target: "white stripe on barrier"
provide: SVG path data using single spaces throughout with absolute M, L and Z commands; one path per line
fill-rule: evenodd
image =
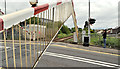
M 24 21 L 24 20 L 29 18 L 43 11 L 40 10 L 43 10 L 44 11 L 50 8 L 57 7 L 55 6 L 61 5 L 68 2 L 71 2 L 71 0 L 62 0 L 60 1 L 59 1 L 55 3 L 48 3 L 50 4 L 46 5 L 45 4 L 40 6 L 26 9 L 15 12 L 10 14 L 6 15 L 0 17 L 3 21 L 4 24 L 3 27 L 4 25 L 3 30 L 6 29 L 7 29 L 13 26 L 14 25 L 20 24 L 18 23 L 23 21 Z M 0 26 L 2 24 L 0 21 Z M 49 8 L 47 8 L 48 5 Z M 0 32 L 2 30 L 1 28 Z M 47 9 L 44 9 L 45 8 Z
M 4 23 L 4 29 L 7 29 L 14 25 L 16 25 L 20 22 L 25 21 L 25 19 L 27 19 L 31 17 L 32 15 L 33 17 L 34 12 L 34 8 L 30 8 L 26 9 L 16 12 L 6 15 L 5 15 L 1 17 L 0 18 L 2 18 Z
M 56 7 L 57 3 L 56 2 L 52 3 L 54 2 L 50 3 L 48 3 L 49 5 L 49 9 L 55 7 Z
M 62 0 L 62 4 L 65 3 L 71 2 L 71 0 Z

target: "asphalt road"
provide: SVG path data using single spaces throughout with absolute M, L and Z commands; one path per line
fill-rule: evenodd
M 92 67 L 97 68 L 97 67 L 105 69 L 107 67 L 109 68 L 107 69 L 113 68 L 117 69 L 118 65 L 118 56 L 111 55 L 107 54 L 91 52 L 77 49 L 71 48 L 63 47 L 61 47 L 65 45 L 53 43 L 47 50 L 37 65 L 37 67 Z M 7 48 L 8 58 L 9 64 L 8 62 L 9 67 L 13 67 L 14 65 L 13 61 L 13 57 L 12 44 L 7 43 Z M 20 67 L 20 61 L 19 44 L 15 44 L 16 65 L 18 67 Z M 4 44 L 0 44 L 0 55 L 2 52 L 2 57 L 0 57 L 0 63 L 2 63 L 2 66 L 6 66 L 5 61 L 5 57 L 4 48 L 1 48 L 5 45 Z M 27 67 L 26 66 L 25 60 L 26 62 L 25 55 L 25 47 L 23 43 L 22 45 L 22 63 L 23 67 Z M 30 46 L 28 43 L 27 46 L 27 63 L 28 61 L 27 65 L 28 67 L 31 66 L 30 63 Z M 34 63 L 34 45 L 31 45 L 32 58 L 32 64 Z M 41 48 L 39 46 L 38 49 L 36 44 L 35 46 L 35 51 L 36 49 L 35 53 L 37 53 L 35 54 L 37 57 L 37 54 L 39 55 L 40 53 L 38 52 L 41 52 L 36 50 Z M 43 45 L 42 48 L 43 50 Z M 38 58 L 35 58 L 35 60 L 36 59 Z
M 113 68 L 117 66 L 118 66 L 118 56 L 115 56 L 97 53 L 90 52 L 86 51 L 82 51 L 80 50 L 67 48 L 56 46 L 58 44 L 52 44 L 48 49 L 47 51 L 41 59 L 37 66 L 38 67 L 108 67 Z M 61 46 L 63 46 L 62 44 Z

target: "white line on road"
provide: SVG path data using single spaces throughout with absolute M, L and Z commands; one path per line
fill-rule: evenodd
M 5 46 L 0 46 L 0 48 L 3 48 L 1 49 L 5 48 Z M 6 47 L 7 49 L 12 48 L 10 47 Z
M 11 48 L 13 47 L 6 47 L 6 49 L 11 49 L 6 51 L 9 51 L 14 50 Z M 4 46 L 0 46 L 0 49 L 4 49 L 5 47 Z M 0 51 L 1 52 L 6 52 L 4 51 Z M 16 49 L 15 47 L 14 49 Z
M 109 63 L 95 60 L 89 59 L 78 57 L 72 56 L 61 54 L 48 52 L 45 52 L 44 56 L 45 55 L 56 57 L 63 58 L 71 60 L 79 61 L 88 63 L 92 64 L 97 65 L 108 67 L 117 68 L 118 66 L 118 64 Z M 40 53 L 39 51 L 38 53 Z

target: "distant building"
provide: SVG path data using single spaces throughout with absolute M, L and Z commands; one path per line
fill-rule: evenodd
M 116 34 L 120 33 L 120 26 L 117 27 L 113 29 L 112 30 L 113 35 L 114 34 L 118 33 Z
M 103 30 L 100 30 L 96 32 L 99 34 L 103 33 Z
M 120 33 L 120 26 L 117 27 L 113 29 L 114 28 L 111 28 L 107 29 L 107 33 L 110 34 L 116 34 Z

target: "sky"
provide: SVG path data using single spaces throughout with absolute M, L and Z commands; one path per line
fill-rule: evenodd
M 96 23 L 90 27 L 93 29 L 101 29 L 114 28 L 118 26 L 118 4 L 120 0 L 91 0 L 91 18 L 95 18 L 96 19 Z M 83 28 L 85 23 L 86 20 L 87 22 L 88 18 L 88 0 L 74 0 L 74 9 L 76 13 L 76 15 L 77 23 L 78 27 Z M 32 6 L 29 4 L 29 0 L 6 0 L 7 2 L 7 14 L 20 10 L 30 7 Z M 67 21 L 65 24 L 66 25 L 70 28 L 74 27 L 74 25 L 72 17 L 72 15 Z M 56 2 L 58 0 L 37 0 L 39 1 L 39 5 L 50 2 L 54 2 L 52 1 Z M 1 8 L 4 13 L 4 0 L 0 0 L 0 10 Z

